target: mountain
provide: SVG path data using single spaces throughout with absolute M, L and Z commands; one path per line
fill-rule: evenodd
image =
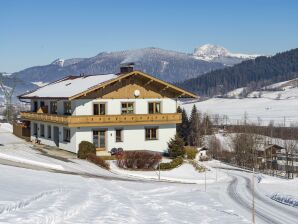
M 298 48 L 268 57 L 262 56 L 258 57 L 254 60 L 243 61 L 243 62 L 232 67 L 228 67 L 223 69 L 210 72 L 198 77 L 187 80 L 176 84 L 180 86 L 204 96 L 222 95 L 238 88 L 247 87 L 246 92 L 249 92 L 260 89 L 265 86 L 274 83 L 294 79 L 298 77 Z
M 220 46 L 209 44 L 205 44 L 200 47 L 196 48 L 195 49 L 193 53 L 194 58 L 201 60 L 212 62 L 216 62 L 221 63 L 227 66 L 231 66 L 239 63 L 246 60 L 254 59 L 261 55 L 255 55 L 257 54 L 251 55 L 247 54 L 233 53 L 229 52 L 226 48 Z
M 111 53 L 103 52 L 91 58 L 82 58 L 63 60 L 65 59 L 58 59 L 47 65 L 41 66 L 37 66 L 26 69 L 19 72 L 13 73 L 13 76 L 31 82 L 42 82 L 44 83 L 59 79 L 62 77 L 69 75 L 90 74 L 117 73 L 119 72 L 119 64 L 127 62 L 135 62 L 136 64 L 135 69 L 144 71 L 157 77 L 170 82 L 181 81 L 190 78 L 196 77 L 207 72 L 225 67 L 221 63 L 215 62 L 209 62 L 196 59 L 190 54 L 183 53 L 155 48 L 145 48 L 141 49 L 128 51 L 110 52 Z

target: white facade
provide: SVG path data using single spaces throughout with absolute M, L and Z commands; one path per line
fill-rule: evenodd
M 34 136 L 34 124 L 37 124 L 37 133 L 37 137 L 41 144 L 52 146 L 57 146 L 62 149 L 76 153 L 78 152 L 80 142 L 83 141 L 93 142 L 93 131 L 96 130 L 102 129 L 106 131 L 105 138 L 105 150 L 109 151 L 113 148 L 117 148 L 121 147 L 125 150 L 148 150 L 162 152 L 167 151 L 167 144 L 172 137 L 176 134 L 176 124 L 147 125 L 143 126 L 138 125 L 128 126 L 112 126 L 106 127 L 102 126 L 69 128 L 70 130 L 70 141 L 68 142 L 64 141 L 64 129 L 67 128 L 56 124 L 37 121 L 31 121 L 31 140 L 35 140 L 36 136 Z M 175 99 L 165 98 L 159 99 L 110 99 L 76 100 L 71 101 L 72 113 L 73 116 L 84 115 L 93 115 L 93 103 L 106 103 L 106 115 L 121 115 L 121 102 L 134 102 L 134 114 L 148 114 L 148 102 L 160 102 L 161 108 L 161 113 L 176 113 L 177 109 L 177 103 Z M 145 129 L 148 127 L 152 127 L 157 128 L 157 139 L 153 140 L 146 140 L 145 135 Z M 63 115 L 64 113 L 63 99 L 57 102 L 57 115 Z M 31 104 L 33 109 L 33 102 L 36 101 L 38 109 L 41 106 L 40 101 L 43 101 L 50 111 L 50 101 L 54 101 L 56 100 L 33 100 Z M 54 141 L 54 127 L 59 128 L 59 141 L 58 146 Z M 122 142 L 116 142 L 116 129 L 122 129 Z M 41 133 L 41 125 L 44 125 L 44 134 Z M 51 126 L 51 134 L 49 137 L 48 126 Z

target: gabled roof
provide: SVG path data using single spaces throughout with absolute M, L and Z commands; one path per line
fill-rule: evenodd
M 131 76 L 141 76 L 149 79 L 153 81 L 153 82 L 157 82 L 172 90 L 176 91 L 178 97 L 193 98 L 197 98 L 198 96 L 188 91 L 182 89 L 176 86 L 166 82 L 147 74 L 140 71 L 133 71 L 133 72 L 121 74 L 92 75 L 90 76 L 69 76 L 65 78 L 51 83 L 43 87 L 37 89 L 28 93 L 25 93 L 19 96 L 20 99 L 45 98 L 60 98 L 72 100 L 80 97 L 97 90 L 105 87 L 111 84 Z

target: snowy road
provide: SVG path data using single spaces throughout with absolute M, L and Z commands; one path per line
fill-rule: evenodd
M 298 209 L 290 206 L 284 205 L 272 200 L 268 197 L 258 191 L 257 183 L 256 182 L 255 199 L 255 211 L 256 223 L 284 224 L 290 224 L 297 223 L 298 217 Z M 246 211 L 247 215 L 252 214 L 252 185 L 250 177 L 249 178 L 250 173 L 235 171 L 230 171 L 229 174 L 232 178 L 232 179 L 227 188 L 227 193 L 230 198 L 243 209 Z

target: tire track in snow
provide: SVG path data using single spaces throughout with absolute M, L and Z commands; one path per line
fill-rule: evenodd
M 27 207 L 31 205 L 31 204 L 39 201 L 46 197 L 60 193 L 63 190 L 61 189 L 57 190 L 55 190 L 42 192 L 38 194 L 33 196 L 26 199 L 11 203 L 11 204 L 0 205 L 0 215 L 7 213 L 13 212 Z M 1 200 L 0 202 L 1 204 Z
M 245 183 L 245 187 L 248 191 L 251 197 L 251 192 L 250 183 L 251 185 L 249 178 L 246 178 L 240 175 L 234 174 L 232 174 L 232 180 L 228 186 L 227 190 L 229 195 L 233 200 L 244 208 L 251 211 L 252 207 L 251 202 L 246 200 L 243 193 L 239 194 L 237 189 L 238 183 L 238 179 L 239 177 L 244 179 Z M 255 213 L 257 218 L 261 219 L 263 222 L 273 224 L 280 224 L 293 223 L 290 218 L 285 216 L 284 217 L 282 213 L 276 213 L 271 211 L 271 209 L 267 209 L 263 207 L 260 206 L 260 203 L 262 203 L 264 199 L 256 197 L 256 208 Z M 272 207 L 272 204 L 270 204 L 270 207 Z

